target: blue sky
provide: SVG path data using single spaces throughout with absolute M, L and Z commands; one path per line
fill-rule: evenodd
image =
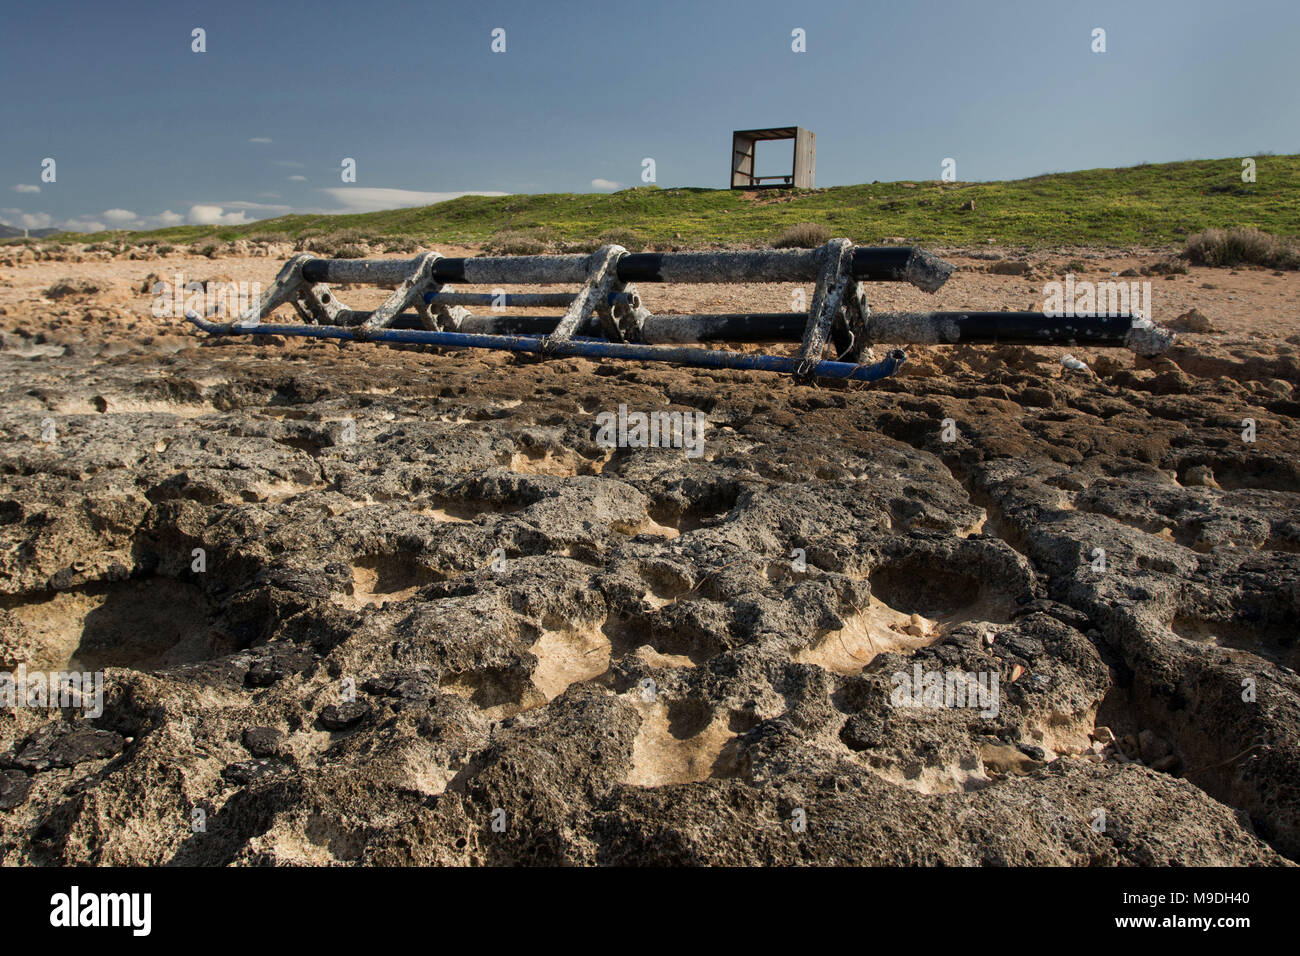
M 17 3 L 4 4 L 0 51 L 6 94 L 0 104 L 0 220 L 11 225 L 138 228 L 182 222 L 238 222 L 291 212 L 356 211 L 424 203 L 463 192 L 602 191 L 641 183 L 642 158 L 654 158 L 658 185 L 724 187 L 732 129 L 799 124 L 817 132 L 817 186 L 939 176 L 942 159 L 954 157 L 960 180 L 1004 179 L 1062 170 L 1300 150 L 1300 2 L 1291 0 L 936 2 L 642 0 L 491 2 L 141 2 Z M 773 143 L 759 152 L 760 172 L 777 171 L 784 158 Z M 341 182 L 340 162 L 356 159 L 356 183 Z M 207 52 L 191 52 L 191 30 L 205 29 Z M 1105 28 L 1107 53 L 1092 53 L 1092 30 Z M 506 30 L 506 52 L 492 53 L 492 29 Z M 57 181 L 42 182 L 41 162 L 55 158 Z M 806 31 L 806 53 L 791 51 L 795 28 Z

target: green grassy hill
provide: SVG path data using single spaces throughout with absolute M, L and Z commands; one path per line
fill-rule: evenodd
M 429 246 L 456 242 L 509 244 L 508 237 L 527 242 L 586 243 L 604 236 L 628 246 L 693 246 L 714 243 L 767 244 L 785 228 L 798 223 L 821 223 L 833 234 L 872 244 L 893 236 L 932 245 L 977 245 L 991 240 L 1000 245 L 1157 245 L 1182 242 L 1190 234 L 1209 227 L 1252 226 L 1283 236 L 1300 236 L 1300 155 L 1257 156 L 1257 182 L 1242 183 L 1240 158 L 1190 161 L 1044 175 L 1021 180 L 982 183 L 900 182 L 805 190 L 772 190 L 745 194 L 730 190 L 642 187 L 609 194 L 543 194 L 461 198 L 429 206 L 354 215 L 324 216 L 292 215 L 236 227 L 180 227 L 125 235 L 174 243 L 210 239 L 344 234 L 353 238 L 404 238 Z M 92 240 L 111 238 L 100 232 Z

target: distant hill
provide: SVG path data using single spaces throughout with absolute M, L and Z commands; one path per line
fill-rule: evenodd
M 25 235 L 24 230 L 20 228 L 13 227 L 0 222 L 0 239 L 17 238 L 21 238 Z M 53 228 L 38 229 L 29 230 L 25 233 L 32 238 L 42 238 L 57 234 L 60 230 Z
M 604 237 L 633 249 L 646 244 L 692 246 L 714 243 L 763 244 L 796 223 L 816 223 L 858 242 L 877 243 L 892 237 L 933 245 L 1119 245 L 1149 246 L 1182 243 L 1189 234 L 1211 227 L 1252 226 L 1280 235 L 1300 237 L 1300 155 L 1257 155 L 1255 182 L 1243 183 L 1241 157 L 1048 174 L 1020 180 L 980 183 L 925 181 L 878 183 L 809 190 L 766 190 L 746 193 L 723 189 L 641 187 L 608 194 L 518 194 L 499 197 L 467 196 L 429 206 L 351 215 L 293 215 L 236 226 L 183 226 L 138 233 L 94 234 L 93 240 L 121 237 L 172 242 L 250 237 L 297 239 L 307 235 L 400 239 L 434 249 L 441 243 L 491 243 L 503 248 L 543 243 L 591 243 Z

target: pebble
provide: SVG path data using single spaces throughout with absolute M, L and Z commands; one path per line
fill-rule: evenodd
M 370 712 L 370 707 L 364 703 L 354 701 L 341 704 L 327 706 L 321 711 L 320 718 L 321 725 L 327 730 L 338 731 L 349 729 L 362 721 Z
M 98 729 L 86 724 L 53 723 L 46 725 L 30 735 L 13 760 L 14 766 L 35 772 L 61 767 L 66 768 L 84 762 L 113 756 L 121 751 L 126 741 L 118 733 Z
M 10 810 L 25 802 L 30 791 L 30 778 L 20 770 L 6 770 L 0 772 L 0 810 Z
M 1044 762 L 1047 758 L 1047 753 L 1042 747 L 1035 745 L 1021 742 L 1017 744 L 1018 749 L 1023 753 L 1033 759 Z
M 273 757 L 278 755 L 284 740 L 284 734 L 276 728 L 267 726 L 259 726 L 246 729 L 241 737 L 245 747 L 253 756 L 266 758 Z

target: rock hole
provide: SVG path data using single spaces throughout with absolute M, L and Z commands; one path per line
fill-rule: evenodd
M 647 787 L 702 781 L 714 777 L 734 776 L 737 768 L 737 735 L 731 730 L 728 712 L 715 713 L 681 702 L 670 705 L 662 701 L 647 702 L 634 689 L 627 698 L 639 711 L 643 721 L 633 744 L 632 765 L 624 781 L 629 785 Z M 674 730 L 683 733 L 694 732 L 682 738 Z
M 359 559 L 352 567 L 353 580 L 349 596 L 354 605 L 379 605 L 389 601 L 401 601 L 410 599 L 423 587 L 444 579 L 444 575 L 419 563 L 408 555 L 373 555 Z
M 878 654 L 890 652 L 908 654 L 939 639 L 946 629 L 938 622 L 920 615 L 904 613 L 886 604 L 873 596 L 866 607 L 858 612 L 842 615 L 846 625 L 838 630 L 821 632 L 810 646 L 802 648 L 793 655 L 796 662 L 816 665 L 832 672 L 848 675 L 858 674 Z
M 24 630 L 20 652 L 28 666 L 51 670 L 101 670 L 110 666 L 146 671 L 210 660 L 239 650 L 238 642 L 216 623 L 210 602 L 200 586 L 169 578 L 155 577 L 96 586 L 85 590 L 56 592 L 37 600 L 8 600 L 5 605 Z
M 531 677 L 533 685 L 548 702 L 559 696 L 571 685 L 596 678 L 609 670 L 613 644 L 601 627 L 593 625 L 569 625 L 554 630 L 544 629 L 529 650 L 539 659 Z
M 873 595 L 889 607 L 905 614 L 916 614 L 945 623 L 958 623 L 968 620 L 981 620 L 1006 624 L 1015 608 L 1014 597 L 981 582 L 979 578 L 951 568 L 938 566 L 932 558 L 923 554 L 903 558 L 880 567 L 869 575 Z
M 1189 615 L 1179 615 L 1172 620 L 1171 629 L 1182 639 L 1200 644 L 1207 644 L 1264 658 L 1294 672 L 1300 665 L 1300 646 L 1295 628 L 1275 624 L 1216 621 Z

